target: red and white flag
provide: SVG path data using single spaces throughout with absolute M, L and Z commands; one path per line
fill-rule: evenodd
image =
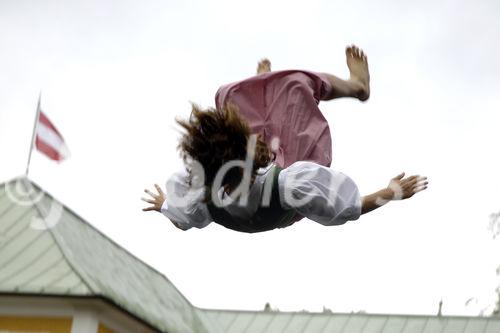
M 37 150 L 44 154 L 49 158 L 56 161 L 62 161 L 68 157 L 69 157 L 69 151 L 61 134 L 60 133 L 48 118 L 40 109 L 40 104 L 38 104 L 39 111 L 39 115 L 38 120 L 36 127 L 36 140 L 35 142 Z

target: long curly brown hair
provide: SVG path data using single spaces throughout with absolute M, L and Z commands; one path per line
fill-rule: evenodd
M 217 173 L 222 166 L 229 161 L 236 160 L 245 160 L 247 153 L 247 143 L 251 134 L 247 121 L 240 115 L 237 106 L 233 104 L 228 104 L 221 109 L 209 108 L 203 111 L 198 105 L 192 104 L 192 111 L 189 120 L 175 120 L 185 131 L 180 138 L 178 149 L 184 161 L 187 165 L 189 158 L 196 160 L 203 166 L 205 174 L 205 186 L 211 187 Z M 273 155 L 261 136 L 257 136 L 252 171 L 253 180 L 258 169 L 267 166 L 274 160 Z M 222 181 L 222 186 L 228 186 L 232 190 L 241 182 L 243 175 L 243 169 L 235 166 L 228 171 Z

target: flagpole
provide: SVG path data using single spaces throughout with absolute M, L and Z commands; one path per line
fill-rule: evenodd
M 32 135 L 31 142 L 27 164 L 25 174 L 26 178 L 28 175 L 31 158 L 32 153 L 36 138 L 36 132 L 39 119 L 39 117 L 41 110 L 41 91 L 40 91 L 37 105 L 37 109 L 36 114 Z

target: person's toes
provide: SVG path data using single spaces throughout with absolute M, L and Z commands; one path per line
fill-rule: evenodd
M 357 47 L 354 45 L 352 45 L 351 48 L 353 57 L 357 57 Z
M 265 58 L 262 58 L 258 63 L 257 72 L 258 74 L 268 72 L 272 71 L 271 70 L 271 63 L 269 59 Z
M 352 55 L 352 48 L 349 46 L 347 46 L 345 51 L 346 53 L 346 55 L 347 57 L 351 57 Z

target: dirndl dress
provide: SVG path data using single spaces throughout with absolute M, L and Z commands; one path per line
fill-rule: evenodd
M 300 70 L 286 70 L 259 74 L 244 80 L 228 84 L 219 88 L 215 96 L 216 107 L 220 108 L 231 102 L 238 107 L 240 113 L 247 121 L 253 134 L 262 134 L 264 140 L 276 155 L 275 163 L 283 169 L 298 161 L 312 161 L 321 165 L 329 167 L 332 161 L 332 140 L 328 123 L 318 107 L 319 101 L 326 99 L 332 94 L 332 87 L 325 74 Z

